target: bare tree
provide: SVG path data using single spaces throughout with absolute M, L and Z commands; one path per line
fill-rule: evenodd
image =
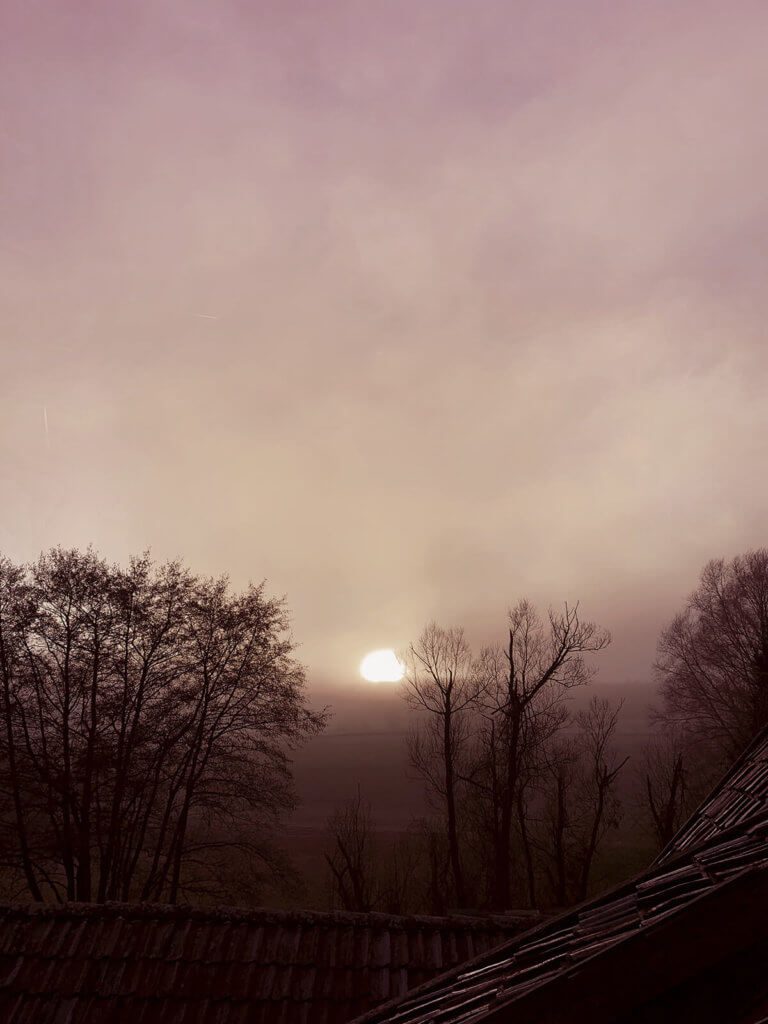
M 709 562 L 702 572 L 698 587 L 690 596 L 683 610 L 661 634 L 656 670 L 661 688 L 663 719 L 697 735 L 701 740 L 712 742 L 723 758 L 733 759 L 768 720 L 768 548 L 751 551 L 728 562 L 721 559 Z
M 501 909 L 510 906 L 510 897 L 499 896 L 500 863 L 505 854 L 504 830 L 507 820 L 505 811 L 511 812 L 510 825 L 512 833 L 509 850 L 509 891 L 519 883 L 525 891 L 530 907 L 537 903 L 537 876 L 531 828 L 531 801 L 545 766 L 548 744 L 566 722 L 568 716 L 557 691 L 543 692 L 536 701 L 514 713 L 512 708 L 503 703 L 502 692 L 509 678 L 503 652 L 490 649 L 483 652 L 482 661 L 486 687 L 479 703 L 466 777 L 469 787 L 469 797 L 465 800 L 464 813 L 469 819 L 467 830 L 473 838 L 475 871 L 485 893 L 484 901 Z M 516 771 L 510 783 L 509 765 L 511 752 L 516 765 Z
M 326 862 L 330 870 L 334 903 L 337 899 L 346 911 L 370 912 L 376 903 L 378 886 L 374 827 L 370 804 L 363 800 L 359 787 L 356 796 L 347 801 L 333 812 L 327 823 L 327 832 L 331 848 L 325 855 Z
M 544 797 L 541 841 L 533 840 L 538 849 L 553 900 L 557 906 L 567 906 L 571 901 L 573 866 L 571 793 L 579 757 L 578 745 L 573 739 L 561 740 L 552 744 L 543 785 Z
M 377 904 L 384 912 L 401 915 L 417 912 L 420 908 L 421 886 L 426 850 L 423 836 L 412 826 L 406 833 L 397 837 L 385 847 L 383 859 L 380 870 L 380 880 Z
M 462 629 L 444 629 L 433 623 L 426 628 L 417 642 L 411 646 L 406 657 L 405 697 L 411 707 L 424 714 L 409 739 L 409 755 L 412 766 L 421 774 L 433 799 L 444 808 L 450 865 L 456 901 L 460 907 L 466 905 L 466 888 L 461 855 L 458 812 L 461 762 L 469 741 L 469 714 L 476 704 L 481 683 Z
M 0 790 L 14 819 L 15 848 L 9 852 L 33 898 L 96 900 L 142 898 L 175 901 L 184 893 L 215 885 L 225 849 L 266 863 L 270 858 L 264 838 L 293 799 L 286 751 L 322 726 L 323 718 L 304 707 L 302 669 L 293 659 L 283 604 L 266 599 L 260 586 L 232 596 L 226 580 L 197 579 L 176 563 L 155 566 L 147 556 L 132 560 L 127 570 L 109 566 L 94 553 L 54 549 L 29 568 L 0 564 Z
M 425 888 L 425 903 L 429 913 L 436 916 L 444 915 L 448 908 L 448 896 L 451 878 L 451 869 L 447 838 L 443 821 L 427 818 L 423 818 L 416 823 L 427 870 L 427 876 Z
M 586 899 L 596 856 L 609 830 L 618 826 L 620 815 L 620 804 L 615 791 L 616 781 L 628 758 L 620 761 L 611 745 L 622 704 L 612 706 L 609 701 L 593 697 L 587 710 L 576 714 L 577 736 L 565 740 L 559 739 L 553 744 L 547 767 L 542 836 L 538 846 L 555 902 L 560 906 Z
M 703 798 L 715 780 L 706 750 L 694 737 L 673 725 L 662 729 L 650 739 L 644 748 L 637 778 L 637 801 L 640 807 L 642 824 L 653 839 L 657 849 L 664 849 Z
M 588 710 L 577 713 L 576 720 L 581 733 L 583 769 L 583 784 L 580 799 L 584 822 L 583 839 L 580 845 L 578 884 L 578 900 L 586 899 L 595 856 L 608 831 L 618 827 L 621 811 L 620 802 L 615 792 L 617 778 L 628 761 L 628 756 L 620 761 L 612 743 L 623 701 L 613 705 L 607 700 L 592 696 Z
M 586 683 L 592 673 L 583 656 L 602 650 L 610 641 L 609 634 L 592 623 L 580 620 L 578 605 L 565 607 L 561 613 L 551 610 L 545 623 L 530 603 L 524 599 L 509 612 L 507 645 L 486 650 L 483 656 L 483 711 L 487 724 L 483 735 L 481 768 L 474 771 L 490 800 L 493 840 L 493 904 L 500 909 L 510 906 L 512 890 L 513 841 L 517 825 L 521 836 L 530 903 L 535 903 L 535 876 L 530 838 L 527 827 L 527 790 L 530 783 L 539 773 L 541 751 L 562 726 L 567 716 L 563 703 L 571 690 Z
M 2 690 L 2 744 L 0 748 L 4 754 L 0 790 L 7 803 L 3 833 L 6 839 L 15 835 L 17 841 L 3 842 L 3 858 L 13 866 L 17 857 L 28 891 L 34 900 L 41 901 L 43 897 L 35 866 L 35 853 L 31 834 L 35 827 L 33 808 L 29 808 L 25 795 L 24 774 L 28 767 L 24 753 L 24 736 L 18 721 L 18 711 L 23 690 L 26 650 L 25 637 L 35 610 L 23 568 L 15 566 L 6 558 L 0 556 L 0 686 Z
M 683 750 L 655 738 L 646 746 L 643 757 L 643 793 L 645 806 L 648 812 L 657 848 L 662 849 L 669 843 L 684 821 L 687 784 Z

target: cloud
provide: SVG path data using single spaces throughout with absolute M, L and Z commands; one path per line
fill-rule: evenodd
M 736 14 L 715 3 L 476 3 L 430 0 L 423 3 L 145 3 L 90 11 L 43 2 L 10 5 L 4 57 L 7 246 L 0 255 L 5 327 L 0 421 L 5 487 L 0 546 L 23 558 L 50 544 L 94 542 L 115 558 L 151 544 L 159 556 L 180 554 L 206 572 L 230 571 L 238 583 L 267 576 L 274 591 L 287 593 L 309 665 L 323 674 L 353 672 L 365 647 L 405 644 L 431 616 L 474 622 L 479 632 L 523 592 L 545 603 L 579 595 L 617 633 L 611 672 L 636 676 L 646 673 L 657 627 L 692 584 L 702 560 L 759 543 L 768 493 L 758 469 L 766 435 L 763 257 L 768 210 L 762 181 L 768 138 L 760 101 L 768 85 L 762 40 L 768 17 L 762 4 L 744 3 Z M 51 451 L 40 433 L 40 404 L 51 416 Z

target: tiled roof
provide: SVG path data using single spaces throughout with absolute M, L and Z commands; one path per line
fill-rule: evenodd
M 718 927 L 718 914 L 728 913 L 728 904 L 739 908 L 738 928 L 731 928 L 734 942 L 768 940 L 768 917 L 761 909 L 768 898 L 768 812 L 746 825 L 737 825 L 686 856 L 682 853 L 624 885 L 510 941 L 392 1004 L 374 1010 L 359 1020 L 374 1024 L 468 1024 L 481 1021 L 619 1020 L 614 1007 L 605 1017 L 596 1011 L 574 1018 L 575 1008 L 561 999 L 574 1000 L 580 985 L 587 999 L 599 1000 L 601 991 L 613 982 L 617 1001 L 629 999 L 629 991 L 653 958 L 656 963 L 649 977 L 677 964 L 699 970 L 701 963 L 690 950 L 692 934 L 682 932 L 663 952 L 652 952 L 659 935 L 684 922 L 694 936 L 707 930 L 700 920 L 692 924 L 690 917 L 695 908 L 706 907 L 712 932 L 703 939 L 713 945 L 729 940 L 728 928 Z M 625 951 L 624 966 L 630 972 L 615 980 L 617 955 Z M 746 921 L 752 910 L 760 912 L 757 922 Z M 637 997 L 650 998 L 650 991 Z
M 681 851 L 691 850 L 709 841 L 724 831 L 763 813 L 768 807 L 768 729 L 760 732 L 732 766 L 706 799 L 657 858 L 654 864 L 664 864 Z
M 494 947 L 524 926 L 512 918 L 401 918 L 378 914 L 363 915 L 196 909 L 147 905 L 84 905 L 0 907 L 0 1020 L 9 1024 L 73 1024 L 80 1022 L 200 1024 L 339 1024 L 383 1001 L 399 995 L 449 968 Z

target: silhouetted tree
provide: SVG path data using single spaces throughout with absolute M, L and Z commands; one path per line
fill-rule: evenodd
M 40 900 L 45 890 L 59 899 L 97 900 L 137 898 L 175 902 L 187 887 L 199 893 L 222 869 L 221 852 L 228 849 L 263 862 L 270 858 L 263 836 L 293 800 L 286 749 L 322 727 L 323 716 L 309 712 L 304 705 L 302 669 L 293 658 L 283 603 L 267 599 L 260 586 L 232 596 L 227 581 L 196 578 L 176 562 L 157 566 L 146 556 L 132 560 L 127 569 L 113 568 L 91 551 L 53 550 L 25 569 L 0 561 L 0 791 L 12 812 L 14 841 L 6 856 L 19 867 L 31 896 Z
M 459 906 L 466 906 L 466 888 L 462 864 L 459 832 L 458 791 L 462 775 L 461 762 L 467 748 L 469 737 L 469 714 L 476 704 L 481 681 L 472 658 L 472 653 L 461 629 L 443 629 L 433 623 L 426 628 L 417 642 L 411 646 L 406 657 L 405 697 L 412 708 L 424 713 L 409 737 L 409 754 L 411 764 L 423 778 L 434 801 L 444 809 L 450 865 L 456 900 Z
M 586 898 L 595 857 L 608 831 L 618 827 L 621 814 L 621 805 L 615 790 L 617 778 L 630 758 L 626 757 L 620 760 L 612 744 L 623 700 L 614 705 L 610 701 L 592 696 L 588 710 L 577 713 L 576 721 L 580 734 L 581 759 L 577 799 L 583 817 L 582 836 L 578 851 L 578 884 L 577 897 L 580 901 Z
M 505 823 L 504 809 L 512 807 L 509 888 L 520 878 L 531 907 L 537 903 L 537 877 L 530 825 L 531 803 L 546 765 L 547 745 L 567 721 L 568 715 L 558 692 L 545 692 L 516 716 L 503 702 L 503 690 L 509 677 L 504 652 L 488 648 L 482 655 L 484 691 L 479 701 L 466 779 L 469 784 L 469 794 L 463 809 L 468 818 L 467 831 L 474 839 L 473 859 L 478 880 L 482 877 L 485 901 L 501 909 L 509 906 L 509 898 L 502 899 L 499 894 L 499 863 L 504 854 L 503 830 Z M 509 767 L 510 749 L 514 745 L 516 771 L 510 787 Z
M 324 855 L 330 871 L 333 902 L 339 901 L 346 911 L 367 912 L 372 910 L 378 898 L 378 885 L 374 827 L 370 804 L 363 800 L 359 787 L 356 795 L 334 810 L 327 823 L 327 833 L 331 849 Z
M 768 549 L 749 552 L 730 561 L 714 560 L 705 565 L 697 588 L 690 596 L 685 606 L 660 636 L 656 670 L 661 690 L 663 719 L 697 735 L 702 740 L 712 742 L 724 759 L 732 759 L 744 748 L 758 730 L 768 722 Z
M 407 832 L 397 837 L 387 850 L 382 872 L 379 902 L 380 908 L 385 912 L 402 915 L 413 913 L 429 908 L 425 901 L 426 886 L 424 881 L 427 850 L 424 836 L 413 822 Z
M 446 834 L 443 821 L 426 818 L 418 822 L 421 847 L 426 866 L 425 905 L 430 914 L 438 916 L 445 914 L 449 905 L 448 897 L 451 878 L 451 868 Z
M 585 684 L 592 674 L 583 655 L 600 651 L 610 642 L 609 634 L 591 622 L 581 622 L 577 605 L 558 612 L 550 610 L 546 624 L 528 601 L 522 600 L 510 611 L 506 646 L 486 649 L 482 658 L 482 705 L 485 725 L 480 735 L 480 760 L 471 773 L 475 783 L 483 788 L 489 807 L 493 845 L 492 904 L 499 909 L 511 906 L 513 847 L 516 825 L 521 837 L 530 903 L 535 904 L 535 875 L 529 831 L 527 805 L 529 784 L 541 774 L 541 751 L 568 718 L 563 703 L 572 689 Z
M 35 611 L 24 569 L 14 565 L 6 558 L 0 556 L 0 685 L 2 689 L 2 750 L 5 756 L 1 790 L 5 805 L 3 856 L 6 862 L 15 863 L 16 855 L 30 894 L 34 900 L 42 901 L 42 893 L 35 866 L 35 858 L 30 831 L 35 826 L 26 801 L 24 742 L 23 730 L 19 728 L 19 702 L 26 661 L 26 635 Z
M 643 753 L 642 776 L 642 802 L 647 812 L 651 830 L 658 849 L 663 849 L 676 833 L 686 817 L 685 808 L 687 801 L 687 774 L 684 751 L 668 734 L 652 739 L 646 746 Z
M 593 697 L 587 710 L 578 713 L 575 718 L 578 734 L 565 740 L 559 739 L 552 744 L 544 782 L 543 828 L 538 846 L 554 901 L 562 906 L 586 899 L 595 858 L 608 831 L 619 826 L 620 804 L 615 791 L 617 779 L 628 758 L 620 761 L 611 746 L 622 704 L 612 706 L 609 701 Z
M 652 838 L 658 851 L 666 847 L 714 783 L 717 772 L 707 757 L 707 748 L 698 743 L 695 736 L 673 725 L 668 725 L 659 730 L 645 745 L 638 768 L 637 799 L 641 813 L 641 823 Z

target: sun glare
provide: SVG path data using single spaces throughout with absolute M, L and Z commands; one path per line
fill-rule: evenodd
M 365 680 L 376 683 L 383 682 L 398 682 L 404 677 L 404 666 L 392 649 L 379 649 L 371 652 L 365 656 L 360 665 L 360 673 Z

